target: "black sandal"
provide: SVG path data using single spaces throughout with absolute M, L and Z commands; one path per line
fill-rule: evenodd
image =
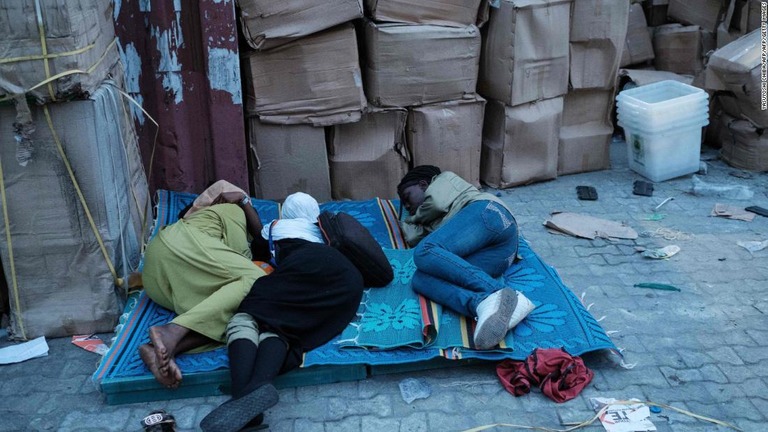
M 278 393 L 275 387 L 271 384 L 265 384 L 244 396 L 237 399 L 231 399 L 213 410 L 201 421 L 200 426 L 203 431 L 208 432 L 224 432 L 228 431 L 235 432 L 239 431 L 246 426 L 254 419 L 273 406 L 277 404 L 278 400 Z

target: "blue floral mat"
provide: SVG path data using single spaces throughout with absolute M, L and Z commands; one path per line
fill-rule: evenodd
M 410 279 L 415 268 L 397 224 L 397 201 L 374 199 L 366 201 L 331 202 L 320 205 L 323 210 L 344 211 L 352 215 L 368 228 L 385 250 L 395 270 L 396 278 L 389 287 L 367 290 L 356 318 L 344 332 L 328 343 L 305 354 L 302 367 L 315 370 L 327 366 L 367 366 L 398 365 L 424 362 L 440 358 L 452 360 L 469 359 L 491 360 L 524 359 L 537 347 L 550 348 L 563 347 L 573 356 L 600 349 L 617 349 L 609 337 L 580 301 L 564 284 L 553 268 L 544 263 L 531 249 L 525 240 L 521 240 L 519 256 L 523 257 L 503 275 L 508 285 L 524 293 L 537 305 L 536 309 L 512 331 L 498 349 L 482 351 L 472 349 L 472 322 L 417 295 L 410 289 Z M 91 379 L 105 392 L 160 388 L 138 355 L 138 347 L 148 341 L 148 327 L 167 323 L 176 315 L 157 305 L 141 292 L 131 296 L 118 326 L 116 338 Z M 203 353 L 178 355 L 176 360 L 186 377 L 227 370 L 228 362 L 225 347 Z M 179 212 L 195 199 L 196 195 L 159 190 L 157 216 L 153 236 L 161 227 L 176 221 Z M 269 221 L 279 216 L 280 204 L 271 201 L 251 200 L 263 221 Z M 194 397 L 211 393 L 207 390 L 201 390 Z M 144 395 L 142 400 L 152 400 L 150 396 Z M 359 379 L 360 372 L 354 372 L 355 379 Z

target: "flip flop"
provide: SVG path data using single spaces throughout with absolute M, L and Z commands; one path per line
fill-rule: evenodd
M 278 393 L 275 387 L 271 384 L 265 384 L 244 396 L 237 399 L 231 399 L 218 407 L 212 411 L 201 421 L 200 426 L 204 432 L 235 432 L 239 431 L 253 419 L 278 402 Z

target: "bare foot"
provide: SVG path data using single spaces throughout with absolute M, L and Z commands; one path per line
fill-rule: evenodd
M 160 372 L 157 359 L 154 348 L 149 344 L 144 344 L 139 347 L 140 357 L 156 379 L 162 385 L 168 388 L 174 388 L 178 387 L 180 383 L 180 378 L 179 380 L 169 375 L 165 375 Z
M 182 374 L 180 369 L 174 360 L 177 345 L 181 340 L 190 330 L 172 323 L 164 325 L 150 327 L 149 331 L 150 345 L 153 347 L 157 363 L 159 373 L 180 382 L 182 380 Z

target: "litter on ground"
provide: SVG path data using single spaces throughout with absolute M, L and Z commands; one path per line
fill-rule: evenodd
M 42 336 L 24 343 L 13 345 L 0 349 L 0 365 L 4 364 L 19 363 L 31 359 L 48 355 L 49 348 L 45 339 L 46 338 Z
M 550 217 L 543 223 L 547 228 L 580 238 L 593 239 L 599 237 L 607 239 L 613 238 L 624 239 L 637 239 L 638 235 L 636 231 L 622 223 L 612 221 L 598 218 L 583 214 L 564 212 L 553 212 Z
M 681 248 L 676 245 L 670 245 L 665 247 L 657 249 L 648 249 L 642 252 L 642 255 L 647 258 L 654 259 L 667 259 L 671 257 L 680 252 Z
M 712 210 L 710 216 L 713 217 L 719 217 L 750 222 L 754 220 L 756 214 L 746 211 L 743 207 L 733 206 L 717 203 Z

